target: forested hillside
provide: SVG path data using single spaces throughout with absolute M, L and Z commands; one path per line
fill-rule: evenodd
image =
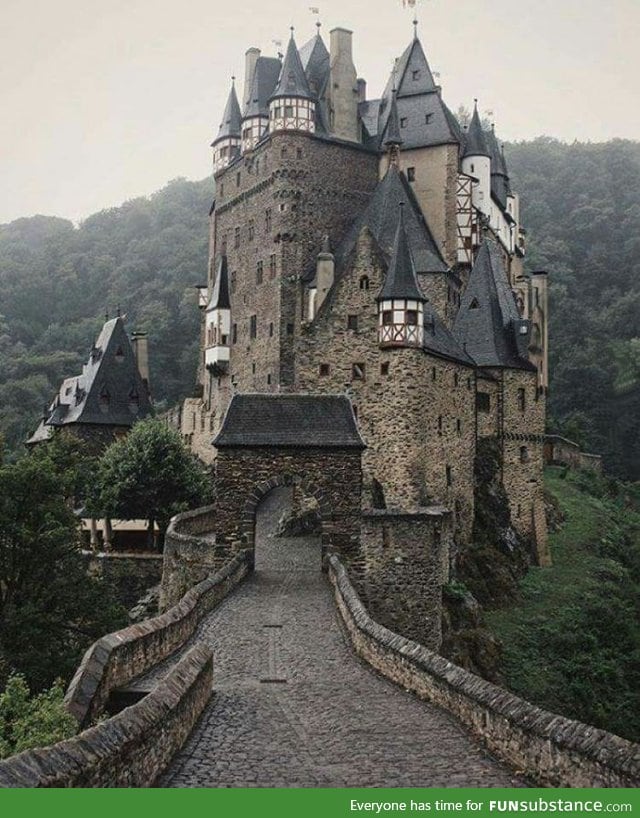
M 48 402 L 62 377 L 79 369 L 107 310 L 113 315 L 118 304 L 129 315 L 128 328 L 146 330 L 150 337 L 153 392 L 161 407 L 171 404 L 193 389 L 197 354 L 198 317 L 193 286 L 206 277 L 207 214 L 214 191 L 211 178 L 198 182 L 175 181 L 149 199 L 138 199 L 87 218 L 77 230 L 66 220 L 36 216 L 0 226 L 0 428 L 13 452 L 34 426 L 44 403 Z M 528 269 L 548 269 L 551 286 L 551 367 L 550 426 L 595 451 L 604 453 L 608 468 L 625 477 L 640 479 L 640 143 L 617 141 L 604 144 L 564 144 L 548 138 L 506 146 L 514 189 L 521 192 L 523 219 L 529 233 Z

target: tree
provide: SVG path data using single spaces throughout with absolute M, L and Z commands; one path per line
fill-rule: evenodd
M 31 687 L 39 691 L 49 686 L 57 677 L 69 680 L 82 654 L 91 643 L 105 633 L 123 626 L 127 621 L 125 610 L 114 602 L 106 585 L 87 574 L 80 548 L 79 521 L 73 513 L 69 499 L 71 481 L 57 469 L 48 447 L 43 446 L 12 464 L 0 466 L 0 652 L 8 669 L 23 673 Z
M 100 459 L 90 507 L 95 514 L 125 519 L 147 519 L 149 523 L 149 536 L 151 541 L 156 521 L 160 532 L 160 544 L 164 544 L 164 535 L 172 516 L 191 507 L 206 504 L 210 496 L 210 485 L 205 468 L 186 448 L 178 434 L 157 419 L 149 419 L 137 423 L 126 437 L 110 445 Z

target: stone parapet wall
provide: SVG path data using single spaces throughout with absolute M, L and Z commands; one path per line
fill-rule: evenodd
M 112 692 L 124 686 L 162 661 L 189 639 L 204 615 L 210 611 L 246 576 L 250 569 L 246 553 L 241 552 L 216 574 L 205 579 L 186 593 L 178 603 L 161 615 L 107 635 L 96 641 L 87 651 L 67 690 L 65 701 L 68 710 L 78 721 L 81 726 L 86 726 L 101 714 Z
M 335 555 L 329 558 L 329 576 L 334 587 L 338 609 L 357 654 L 385 676 L 418 696 L 451 712 L 496 756 L 541 785 L 555 787 L 636 787 L 640 785 L 640 746 L 604 731 L 543 710 L 459 667 L 419 644 L 390 631 L 372 619 L 358 597 L 342 565 Z
M 192 648 L 157 686 L 144 699 L 113 717 L 83 732 L 79 735 L 46 748 L 27 751 L 0 762 L 0 788 L 73 788 L 120 787 L 135 788 L 151 786 L 185 742 L 211 696 L 212 684 L 212 651 L 205 644 L 199 643 Z
M 163 558 L 162 554 L 143 553 L 101 552 L 83 551 L 82 558 L 86 561 L 88 572 L 95 576 L 101 577 L 109 586 L 118 601 L 127 608 L 131 608 L 153 587 L 160 583 L 162 575 Z

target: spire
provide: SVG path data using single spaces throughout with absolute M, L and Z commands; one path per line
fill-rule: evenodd
M 425 302 L 425 298 L 418 286 L 415 267 L 405 228 L 404 217 L 404 202 L 399 202 L 399 215 L 392 254 L 382 290 L 378 297 L 378 301 L 393 299 L 410 299 Z
M 213 289 L 210 301 L 207 308 L 207 313 L 213 310 L 230 309 L 230 301 L 228 277 L 227 259 L 226 255 L 222 255 L 219 260 Z
M 219 131 L 213 144 L 225 138 L 234 137 L 239 138 L 241 135 L 241 112 L 235 88 L 235 77 L 232 77 L 232 86 L 227 101 Z
M 385 138 L 383 143 L 385 147 L 398 149 L 403 142 L 400 131 L 399 119 L 397 105 L 397 94 L 395 88 L 392 93 L 392 101 L 389 116 L 387 123 Z
M 482 126 L 478 110 L 477 99 L 474 99 L 474 110 L 472 118 L 467 131 L 465 147 L 463 157 L 470 156 L 484 156 L 489 157 L 491 156 Z
M 292 26 L 291 34 L 286 53 L 277 84 L 271 98 L 272 99 L 279 97 L 288 96 L 310 99 L 314 99 L 313 98 L 294 38 L 294 30 Z

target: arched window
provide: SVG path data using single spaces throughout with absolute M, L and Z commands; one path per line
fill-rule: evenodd
M 369 290 L 369 277 L 365 275 L 362 275 L 359 281 L 359 285 L 361 290 Z

